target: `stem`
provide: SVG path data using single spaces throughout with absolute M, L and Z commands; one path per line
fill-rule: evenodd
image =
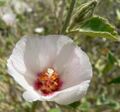
M 72 0 L 70 6 L 66 19 L 62 29 L 61 32 L 62 33 L 64 34 L 70 21 L 72 13 L 76 0 Z

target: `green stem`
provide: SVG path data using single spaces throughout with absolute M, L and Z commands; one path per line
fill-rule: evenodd
M 65 22 L 61 31 L 62 34 L 64 34 L 69 24 L 71 17 L 72 13 L 76 0 L 72 0 L 70 6 L 70 8 L 67 15 Z

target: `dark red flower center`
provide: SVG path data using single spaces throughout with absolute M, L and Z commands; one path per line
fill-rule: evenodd
M 57 72 L 54 70 L 50 68 L 48 68 L 48 69 L 38 74 L 37 79 L 35 81 L 34 86 L 35 90 L 39 90 L 45 95 L 47 95 L 59 90 L 62 84 L 62 83 Z

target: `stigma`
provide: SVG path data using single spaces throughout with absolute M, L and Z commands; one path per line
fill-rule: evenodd
M 41 91 L 44 95 L 48 95 L 54 92 L 59 90 L 62 85 L 62 81 L 61 81 L 59 76 L 57 72 L 53 69 L 52 68 L 48 68 L 42 72 L 38 74 L 34 84 L 34 89 L 38 91 Z

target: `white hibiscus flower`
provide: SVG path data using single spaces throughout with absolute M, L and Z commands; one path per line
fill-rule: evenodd
M 32 102 L 37 100 L 44 101 L 53 101 L 59 104 L 61 104 L 66 105 L 74 102 L 79 100 L 85 95 L 89 85 L 92 75 L 92 68 L 87 55 L 82 51 L 80 47 L 76 46 L 71 39 L 65 36 L 61 35 L 48 35 L 50 36 L 32 37 L 25 37 L 20 40 L 16 45 L 12 53 L 12 54 L 8 60 L 7 67 L 8 65 L 8 71 L 11 76 L 25 89 L 25 92 L 23 93 L 23 97 L 28 101 Z

